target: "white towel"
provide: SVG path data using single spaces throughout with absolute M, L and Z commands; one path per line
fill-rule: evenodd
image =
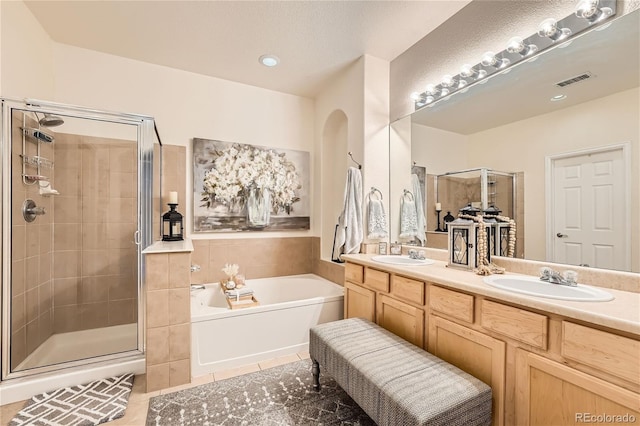
M 419 181 L 417 174 L 412 174 L 411 176 L 412 188 L 414 199 L 416 211 L 416 231 L 417 229 L 416 237 L 420 242 L 420 246 L 425 246 L 426 240 L 426 221 L 424 209 L 424 202 L 422 194 L 422 188 Z
M 370 195 L 368 207 L 368 239 L 375 239 L 386 238 L 388 235 L 386 217 L 382 200 L 374 199 L 373 200 Z
M 253 294 L 253 290 L 247 287 L 244 287 L 240 289 L 226 290 L 225 292 L 228 296 L 237 297 L 244 296 Z
M 399 237 L 404 238 L 409 238 L 416 237 L 418 232 L 417 223 L 416 209 L 415 202 L 413 198 L 409 199 L 409 195 L 405 194 L 402 198 L 401 201 L 400 224 L 401 230 Z
M 362 178 L 360 170 L 354 167 L 349 167 L 345 186 L 344 199 L 344 208 L 338 219 L 338 225 L 335 236 L 334 247 L 334 251 L 340 259 L 340 254 L 358 253 L 363 239 L 362 206 Z

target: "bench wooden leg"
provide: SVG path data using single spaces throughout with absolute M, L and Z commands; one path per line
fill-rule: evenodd
M 313 389 L 316 391 L 320 391 L 320 384 L 319 380 L 320 372 L 320 368 L 319 363 L 315 360 L 312 359 L 312 365 L 313 385 Z

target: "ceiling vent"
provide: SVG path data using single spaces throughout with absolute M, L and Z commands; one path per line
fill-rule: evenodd
M 557 87 L 564 87 L 590 78 L 594 76 L 589 72 L 585 72 L 585 73 L 579 75 L 565 80 L 557 83 L 556 84 Z

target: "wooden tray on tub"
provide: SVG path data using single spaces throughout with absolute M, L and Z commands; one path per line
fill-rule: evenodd
M 252 307 L 260 305 L 258 301 L 253 295 L 250 299 L 242 299 L 238 301 L 231 299 L 227 298 L 225 293 L 226 289 L 222 283 L 220 283 L 220 287 L 224 297 L 230 309 L 238 309 Z

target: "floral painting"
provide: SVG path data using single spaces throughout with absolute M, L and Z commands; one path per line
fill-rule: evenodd
M 309 171 L 310 157 L 308 152 L 285 149 L 276 149 L 261 146 L 204 139 L 193 138 L 194 207 L 194 232 L 278 231 L 310 229 Z

